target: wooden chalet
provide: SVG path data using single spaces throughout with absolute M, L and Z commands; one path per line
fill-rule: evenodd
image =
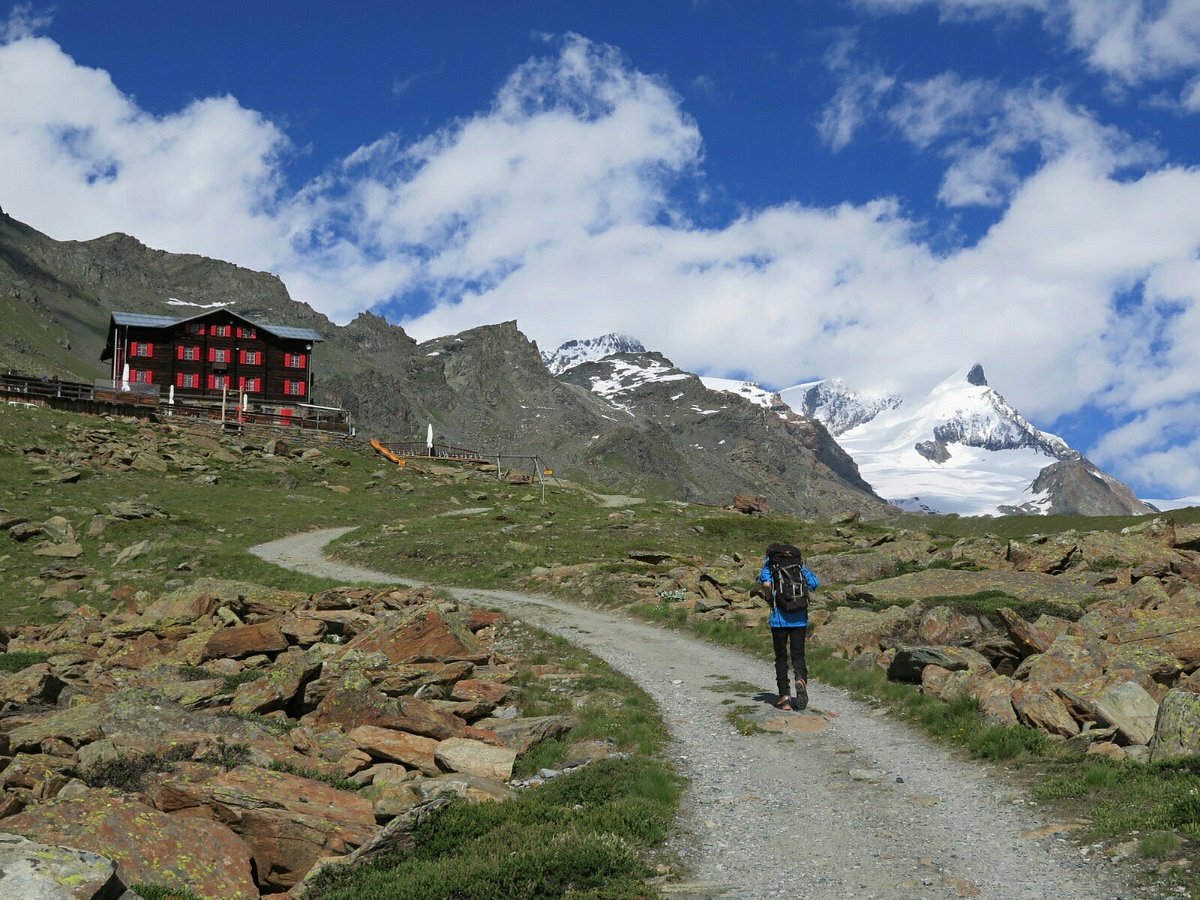
M 101 361 L 111 361 L 113 382 L 135 388 L 141 385 L 158 387 L 164 396 L 173 388 L 173 397 L 219 400 L 225 392 L 244 394 L 254 402 L 307 404 L 312 391 L 313 379 L 312 353 L 314 344 L 324 339 L 312 329 L 273 325 L 255 321 L 226 309 L 214 309 L 185 318 L 124 312 L 113 312 Z

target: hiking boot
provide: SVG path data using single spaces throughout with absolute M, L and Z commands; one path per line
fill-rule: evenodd
M 808 698 L 807 685 L 806 681 L 797 679 L 795 683 L 795 695 L 793 701 L 794 708 L 798 710 L 803 710 L 807 708 L 808 702 Z

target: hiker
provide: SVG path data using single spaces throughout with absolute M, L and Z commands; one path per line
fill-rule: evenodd
M 819 580 L 803 563 L 801 551 L 796 546 L 785 544 L 772 544 L 767 548 L 766 557 L 759 577 L 764 596 L 771 604 L 772 610 L 769 620 L 772 634 L 779 699 L 776 705 L 779 709 L 787 711 L 806 709 L 808 702 L 807 681 L 808 677 L 804 649 L 808 620 L 808 606 L 809 592 L 819 586 Z M 789 691 L 788 664 L 789 647 L 794 677 L 795 688 L 794 695 Z

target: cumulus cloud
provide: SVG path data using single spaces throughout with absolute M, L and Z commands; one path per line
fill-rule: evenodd
M 618 51 L 571 35 L 511 73 L 487 108 L 414 141 L 384 134 L 295 192 L 284 187 L 291 145 L 281 128 L 230 97 L 203 98 L 166 117 L 147 114 L 102 71 L 77 65 L 50 39 L 24 35 L 0 49 L 0 193 L 7 211 L 59 237 L 89 237 L 119 228 L 164 249 L 204 253 L 279 272 L 294 295 L 341 322 L 367 307 L 387 312 L 420 339 L 511 318 L 543 346 L 612 330 L 633 334 L 689 369 L 720 375 L 743 370 L 779 387 L 813 377 L 839 376 L 863 386 L 917 390 L 978 359 L 1017 406 L 1044 423 L 1090 402 L 1109 411 L 1122 426 L 1092 452 L 1128 479 L 1200 493 L 1200 473 L 1175 463 L 1197 443 L 1195 346 L 1200 337 L 1200 170 L 1161 165 L 1153 151 L 1098 122 L 1059 93 L 1031 87 L 1015 97 L 987 84 L 953 79 L 887 87 L 892 106 L 875 110 L 914 145 L 945 156 L 947 201 L 1000 203 L 996 223 L 979 242 L 950 252 L 936 252 L 898 198 L 820 208 L 790 202 L 749 210 L 723 225 L 698 225 L 679 196 L 704 190 L 702 135 L 668 83 L 635 70 Z M 1013 154 L 1037 149 L 1033 174 L 1012 166 Z
M 1030 13 L 1041 15 L 1048 30 L 1062 35 L 1071 48 L 1082 53 L 1089 66 L 1127 84 L 1136 84 L 1200 70 L 1200 0 L 855 0 L 857 6 L 880 13 L 906 13 L 923 6 L 936 6 L 946 18 L 1010 17 Z
M 886 74 L 878 64 L 863 62 L 857 58 L 857 40 L 855 35 L 847 34 L 834 43 L 826 55 L 826 64 L 830 71 L 839 77 L 839 85 L 833 97 L 823 111 L 817 125 L 821 137 L 836 153 L 852 142 L 857 131 L 873 118 L 895 83 L 895 78 Z

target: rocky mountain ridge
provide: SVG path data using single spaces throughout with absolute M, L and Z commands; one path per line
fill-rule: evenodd
M 699 413 L 673 418 L 628 416 L 587 388 L 553 377 L 539 350 L 512 322 L 481 327 L 417 344 L 403 329 L 367 312 L 340 328 L 305 304 L 292 300 L 278 277 L 201 257 L 153 250 L 122 234 L 84 242 L 58 242 L 8 217 L 0 216 L 0 310 L 13 325 L 0 345 L 0 364 L 27 372 L 89 379 L 107 374 L 98 358 L 112 310 L 165 314 L 181 311 L 177 304 L 227 303 L 237 313 L 273 323 L 313 328 L 327 339 L 316 347 L 314 400 L 350 410 L 361 431 L 388 440 L 421 440 L 432 422 L 436 441 L 492 454 L 533 457 L 560 475 L 598 483 L 626 493 L 652 493 L 671 498 L 724 505 L 738 492 L 765 495 L 777 511 L 825 517 L 847 509 L 882 515 L 887 509 L 862 481 L 819 423 L 773 425 L 764 448 L 763 423 L 752 403 L 725 402 L 731 413 L 715 420 Z

